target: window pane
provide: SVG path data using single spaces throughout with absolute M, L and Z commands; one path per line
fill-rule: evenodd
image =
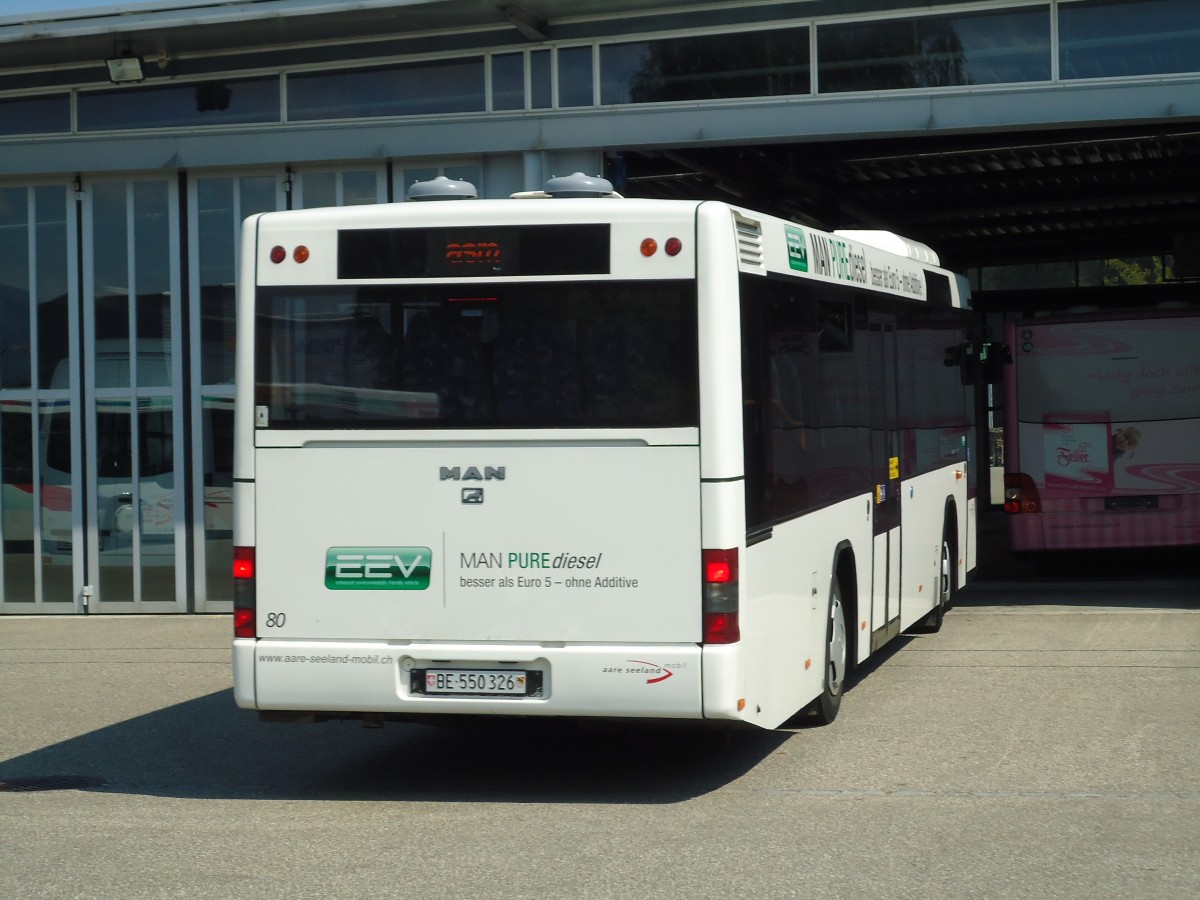
M 332 207 L 337 205 L 336 190 L 336 173 L 328 172 L 326 173 L 307 173 L 302 176 L 303 202 L 303 208 Z
M 259 402 L 268 406 L 271 428 L 612 427 L 668 427 L 698 424 L 695 287 L 688 282 L 578 283 L 490 285 L 477 301 L 462 298 L 462 287 L 410 286 L 325 289 L 259 289 L 256 343 Z
M 56 374 L 69 356 L 68 267 L 64 262 L 68 257 L 67 206 L 66 187 L 61 185 L 46 185 L 34 189 L 35 216 L 37 290 L 36 294 L 39 383 L 42 388 L 50 387 L 55 381 Z M 53 386 L 65 388 L 70 385 L 64 368 L 60 382 Z
M 71 450 L 73 441 L 69 403 L 66 399 L 39 402 L 38 441 L 41 450 L 41 489 L 40 502 L 42 555 L 43 601 L 73 603 L 72 568 L 73 512 L 77 500 L 72 480 Z
M 1050 76 L 1050 24 L 1048 8 L 920 17 L 820 26 L 818 33 L 819 90 L 824 93 L 833 92 L 992 84 L 1048 80 Z
M 26 602 L 35 600 L 34 509 L 34 434 L 31 404 L 27 401 L 8 400 L 0 414 L 0 533 L 3 539 L 3 593 L 0 598 L 8 602 Z
M 0 101 L 0 135 L 63 133 L 70 131 L 70 101 L 67 95 L 48 97 L 41 97 Z
M 96 387 L 129 386 L 129 307 L 127 203 L 125 182 L 95 184 L 92 191 L 93 279 L 95 321 Z M 59 385 L 57 375 L 53 387 L 66 387 L 65 383 Z
M 171 367 L 173 341 L 171 315 L 170 234 L 167 182 L 136 182 L 133 187 L 137 306 L 136 311 L 138 379 L 139 386 L 166 386 L 172 384 Z
M 233 408 L 232 398 L 204 395 L 203 400 L 203 471 L 206 594 L 207 600 L 233 600 L 232 563 Z
M 485 109 L 483 57 L 473 57 L 331 73 L 290 75 L 288 82 L 288 116 L 293 121 L 363 117 L 416 115 L 481 111 Z
M 28 190 L 24 187 L 0 188 L 0 388 L 30 387 L 31 381 L 31 336 L 29 310 L 30 273 L 29 262 Z
M 808 28 L 790 28 L 764 32 L 688 37 L 601 46 L 601 102 L 605 104 L 633 103 L 808 94 L 810 86 Z
M 550 51 L 545 50 L 530 52 L 530 99 L 531 107 L 535 109 L 549 108 L 552 104 Z
M 524 54 L 518 53 L 492 56 L 492 106 L 494 110 L 516 110 L 523 109 L 525 104 L 524 77 Z
M 219 124 L 270 122 L 279 121 L 279 82 L 276 77 L 243 81 L 147 87 L 130 87 L 94 92 L 81 92 L 78 96 L 78 126 L 81 131 L 91 131 L 129 128 L 190 127 Z
M 559 107 L 593 106 L 593 80 L 592 51 L 591 47 L 577 47 L 558 51 Z
M 354 171 L 343 173 L 343 205 L 367 205 L 379 202 L 377 176 L 375 172 Z
M 1193 0 L 1091 0 L 1085 3 L 1060 6 L 1061 75 L 1065 79 L 1128 76 L 1200 71 L 1200 5 Z

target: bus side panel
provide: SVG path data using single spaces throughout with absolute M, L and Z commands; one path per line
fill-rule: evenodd
M 255 328 L 253 287 L 255 283 L 256 246 L 260 213 L 245 220 L 242 231 L 240 268 L 237 285 L 235 381 L 236 385 L 234 424 L 235 437 L 233 466 L 235 479 L 252 479 L 254 475 L 254 454 L 253 449 L 255 386 Z M 235 534 L 235 544 L 239 543 Z
M 740 478 L 744 473 L 742 414 L 741 332 L 738 293 L 737 251 L 732 213 L 727 205 L 713 202 L 702 204 L 697 212 L 697 241 L 698 325 L 700 346 L 704 348 L 700 369 L 701 423 L 702 444 L 701 473 L 702 479 Z M 733 547 L 732 534 L 743 535 L 745 530 L 744 512 L 740 518 L 733 515 L 721 519 L 728 533 L 718 536 L 706 531 L 704 539 L 722 541 L 718 544 L 705 543 L 710 547 Z
M 931 612 L 937 602 L 941 563 L 941 546 L 948 498 L 953 498 L 960 521 L 967 517 L 966 484 L 966 462 L 959 465 L 932 472 L 907 480 L 901 484 L 902 521 L 901 628 L 907 629 Z
M 244 709 L 257 709 L 255 682 L 255 639 L 247 638 L 235 638 L 232 654 L 233 688 L 235 702 L 238 707 Z
M 826 646 L 826 625 L 835 551 L 844 540 L 854 549 L 859 566 L 858 611 L 861 615 L 870 602 L 870 580 L 862 575 L 862 562 L 869 559 L 871 540 L 871 518 L 866 514 L 867 498 L 860 496 L 774 526 L 771 537 L 748 548 L 741 573 L 741 650 L 745 674 L 745 719 L 766 728 L 776 728 L 818 696 L 822 692 Z M 847 629 L 854 629 L 861 616 L 852 619 L 847 611 Z M 860 631 L 859 643 L 870 642 Z
M 745 503 L 745 490 L 743 480 L 704 483 L 701 487 L 701 502 L 702 542 L 705 547 L 716 549 L 738 548 L 740 561 L 747 559 L 744 539 Z M 738 700 L 746 695 L 740 643 L 723 645 L 703 645 L 703 662 L 704 714 L 706 718 L 743 720 L 745 714 L 737 708 Z

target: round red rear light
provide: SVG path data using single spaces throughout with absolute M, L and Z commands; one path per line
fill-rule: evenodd
M 285 248 L 281 246 L 276 246 L 271 249 L 269 256 L 271 261 L 276 264 L 282 263 L 287 255 Z
M 664 248 L 667 255 L 673 257 L 679 254 L 682 249 L 682 243 L 679 238 L 671 237 L 666 242 Z
M 304 244 L 296 247 L 293 253 L 293 259 L 298 263 L 304 263 L 309 257 L 309 250 Z
M 655 254 L 657 251 L 658 246 L 656 241 L 652 238 L 646 238 L 641 242 L 640 251 L 644 257 L 649 257 Z

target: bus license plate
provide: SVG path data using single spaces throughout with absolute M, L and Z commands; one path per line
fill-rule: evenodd
M 444 670 L 428 669 L 425 674 L 425 694 L 523 695 L 527 693 L 527 673 L 519 670 Z

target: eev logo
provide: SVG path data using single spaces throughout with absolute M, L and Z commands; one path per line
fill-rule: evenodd
M 790 269 L 803 272 L 808 272 L 808 257 L 806 237 L 802 229 L 785 224 L 786 243 Z
M 424 590 L 429 588 L 432 554 L 428 547 L 335 547 L 327 549 L 325 561 L 325 587 L 330 590 Z

